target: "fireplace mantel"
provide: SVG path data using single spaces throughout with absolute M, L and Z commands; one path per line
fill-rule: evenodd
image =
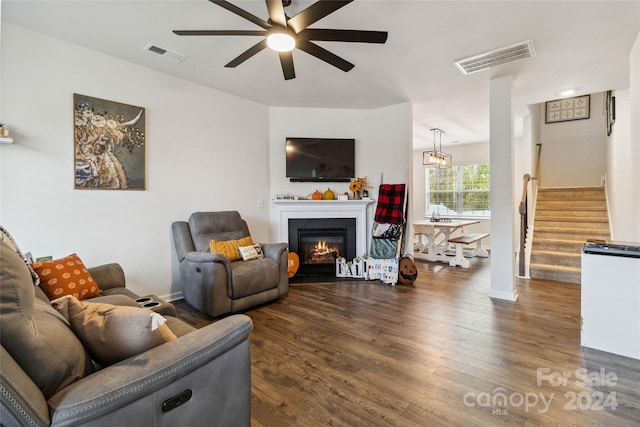
M 372 200 L 300 200 L 278 199 L 272 201 L 275 206 L 278 222 L 278 241 L 284 242 L 288 242 L 288 220 L 300 218 L 356 218 L 356 255 L 359 256 L 367 252 L 367 244 L 370 227 L 368 208 L 374 201 Z

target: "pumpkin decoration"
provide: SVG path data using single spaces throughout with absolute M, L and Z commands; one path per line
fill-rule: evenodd
M 323 194 L 317 190 L 313 193 L 312 194 L 312 199 L 315 200 L 322 200 L 323 196 Z
M 291 278 L 297 273 L 299 266 L 299 259 L 298 255 L 294 252 L 289 252 L 288 255 L 288 277 Z
M 323 199 L 326 200 L 334 200 L 335 196 L 333 191 L 332 191 L 328 188 L 323 194 Z
M 398 279 L 399 283 L 404 284 L 413 284 L 417 278 L 417 269 L 414 262 L 412 258 L 408 256 L 403 256 L 399 262 L 399 272 Z

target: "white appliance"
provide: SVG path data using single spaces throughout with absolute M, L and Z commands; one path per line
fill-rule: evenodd
M 640 360 L 640 243 L 635 243 L 608 241 L 586 242 L 582 252 L 581 305 L 582 327 L 581 341 L 583 346 L 605 351 Z

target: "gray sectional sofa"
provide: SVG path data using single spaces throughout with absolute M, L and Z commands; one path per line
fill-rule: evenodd
M 251 392 L 249 337 L 252 327 L 251 319 L 243 315 L 234 315 L 197 330 L 173 316 L 175 310 L 171 304 L 165 302 L 160 309 L 167 325 L 177 338 L 106 367 L 96 364 L 66 318 L 57 311 L 39 287 L 35 285 L 29 268 L 10 240 L 0 240 L 0 352 L 0 425 L 5 426 L 199 426 L 249 426 L 251 418 L 250 404 Z M 138 296 L 125 287 L 124 273 L 118 264 L 110 264 L 88 270 L 103 291 L 100 296 L 85 301 L 135 307 Z

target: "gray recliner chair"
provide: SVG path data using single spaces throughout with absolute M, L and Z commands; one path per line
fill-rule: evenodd
M 221 212 L 197 212 L 192 214 L 187 221 L 177 221 L 172 224 L 172 230 L 175 247 L 178 258 L 184 298 L 189 304 L 213 317 L 236 312 L 274 300 L 287 294 L 289 289 L 288 266 L 288 251 L 286 243 L 260 243 L 265 257 L 248 261 L 241 260 L 232 262 L 224 255 L 210 252 L 210 240 L 220 241 L 237 240 L 250 235 L 247 224 L 237 211 L 223 211 Z

